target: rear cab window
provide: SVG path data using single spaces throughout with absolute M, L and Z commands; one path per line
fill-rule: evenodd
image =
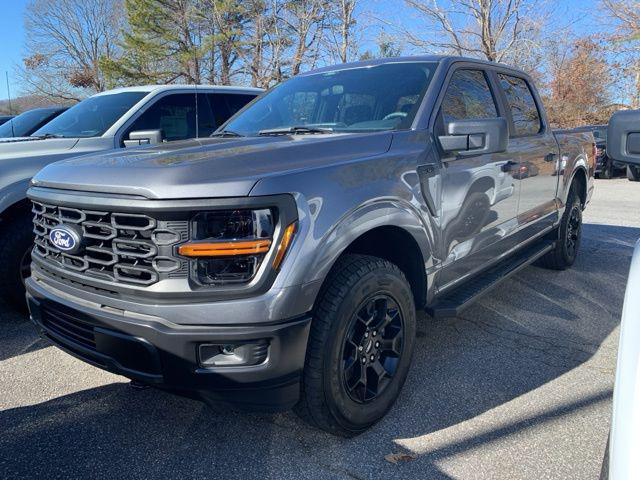
M 498 78 L 501 87 L 504 93 L 510 110 L 514 128 L 513 137 L 536 135 L 542 131 L 542 127 L 541 116 L 530 88 L 527 82 L 521 78 L 505 74 L 499 73 Z

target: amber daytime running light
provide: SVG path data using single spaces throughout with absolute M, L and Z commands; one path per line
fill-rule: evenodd
M 188 257 L 222 257 L 242 255 L 251 255 L 264 253 L 268 252 L 272 242 L 271 240 L 256 240 L 254 241 L 222 242 L 212 243 L 191 243 L 180 246 L 178 250 L 179 254 Z
M 295 222 L 286 227 L 278 244 L 274 242 L 275 227 L 274 212 L 271 208 L 255 209 L 221 210 L 197 214 L 192 221 L 192 230 L 191 241 L 178 247 L 179 254 L 190 259 L 190 277 L 198 283 L 205 286 L 240 284 L 248 282 L 253 279 L 266 255 L 272 248 L 276 248 L 271 266 L 277 271 L 281 264 L 295 233 Z

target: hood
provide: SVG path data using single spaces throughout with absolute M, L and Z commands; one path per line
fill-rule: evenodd
M 16 137 L 0 139 L 0 160 L 5 158 L 30 157 L 40 155 L 49 155 L 69 150 L 75 146 L 79 140 L 78 138 L 55 138 L 43 139 L 35 137 Z
M 31 180 L 35 186 L 96 192 L 136 195 L 152 199 L 200 198 L 239 196 L 247 196 L 256 182 L 263 178 L 304 169 L 311 169 L 364 158 L 385 153 L 390 147 L 392 136 L 390 132 L 375 133 L 250 137 L 246 138 L 211 138 L 179 142 L 144 148 L 124 149 L 109 153 L 73 158 L 48 165 Z

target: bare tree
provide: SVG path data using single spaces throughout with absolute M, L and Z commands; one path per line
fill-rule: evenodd
M 602 0 L 601 5 L 606 14 L 614 23 L 613 33 L 608 36 L 609 47 L 625 57 L 621 63 L 621 78 L 633 78 L 629 103 L 632 108 L 640 108 L 640 1 L 634 0 Z
M 283 20 L 287 27 L 293 46 L 293 54 L 291 62 L 291 75 L 298 75 L 305 60 L 311 60 L 312 64 L 317 57 L 317 52 L 319 48 L 321 39 L 324 33 L 325 25 L 328 16 L 326 0 L 288 0 L 285 5 Z
M 542 13 L 540 9 L 540 3 L 533 0 L 464 0 L 450 1 L 427 0 L 405 0 L 406 4 L 418 13 L 428 27 L 419 33 L 405 29 L 408 42 L 419 48 L 433 51 L 433 49 L 443 53 L 478 57 L 497 62 L 509 61 L 522 56 L 523 52 L 531 49 L 542 21 Z
M 339 62 L 345 63 L 351 60 L 353 53 L 356 49 L 355 42 L 355 34 L 354 30 L 357 24 L 356 19 L 356 10 L 358 7 L 358 0 L 329 0 L 330 16 L 331 20 L 330 25 L 330 46 Z
M 106 89 L 106 81 L 100 65 L 100 58 L 113 58 L 117 52 L 122 18 L 121 14 L 122 6 L 121 0 L 31 0 L 25 13 L 26 51 L 19 73 L 24 86 L 25 93 L 32 93 L 46 96 L 58 100 L 77 100 L 89 93 L 98 92 Z

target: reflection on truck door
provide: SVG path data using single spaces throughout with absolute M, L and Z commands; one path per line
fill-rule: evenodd
M 448 156 L 443 160 L 442 212 L 444 268 L 440 275 L 439 283 L 442 288 L 454 280 L 458 280 L 496 256 L 496 248 L 501 249 L 500 242 L 517 227 L 517 206 L 518 198 L 517 183 L 512 176 L 513 163 L 507 153 Z M 499 118 L 500 112 L 485 71 L 473 69 L 458 69 L 452 74 L 441 105 L 436 125 L 436 135 L 446 132 L 448 123 L 457 120 Z
M 551 130 L 545 127 L 530 88 L 524 79 L 500 73 L 498 79 L 504 93 L 512 121 L 509 148 L 511 155 L 519 160 L 519 167 L 517 176 L 520 180 L 520 197 L 518 209 L 518 215 L 521 225 L 533 222 L 531 235 L 550 226 L 557 217 L 555 202 L 558 181 L 557 170 L 558 148 L 556 140 Z

